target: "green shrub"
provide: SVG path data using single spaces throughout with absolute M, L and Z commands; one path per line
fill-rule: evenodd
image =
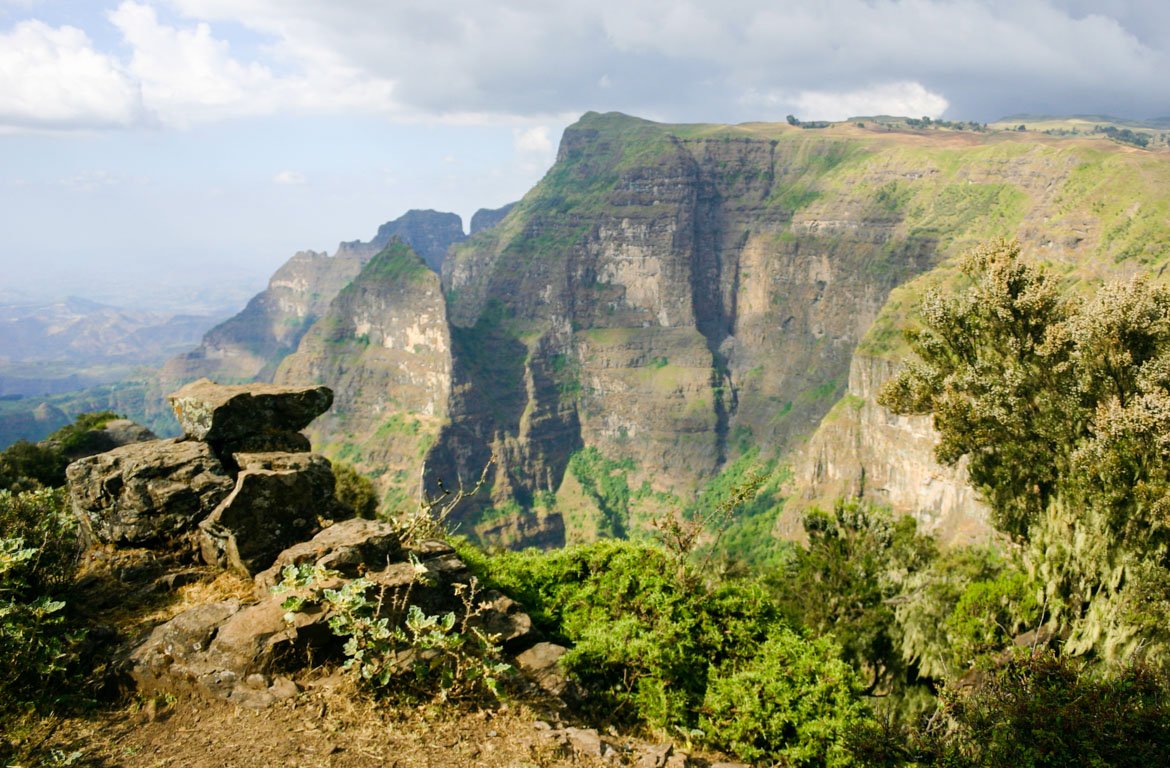
M 335 482 L 335 496 L 340 503 L 358 517 L 370 519 L 375 518 L 378 508 L 378 497 L 371 481 L 366 477 L 358 473 L 351 464 L 335 460 L 332 464 L 332 470 Z
M 14 495 L 0 490 L 0 617 L 0 657 L 5 661 L 0 667 L 0 699 L 22 704 L 36 704 L 53 697 L 79 653 L 83 633 L 70 627 L 64 615 L 65 602 L 59 599 L 64 587 L 72 582 L 78 555 L 76 533 L 63 491 L 43 489 Z
M 750 761 L 777 761 L 790 766 L 846 766 L 854 764 L 846 744 L 847 736 L 869 717 L 858 696 L 860 686 L 852 669 L 838 657 L 838 649 L 824 638 L 808 642 L 787 628 L 779 628 L 744 663 L 726 663 L 709 678 L 700 726 L 710 743 Z
M 6 490 L 17 493 L 42 487 L 59 487 L 65 484 L 65 471 L 68 461 L 59 450 L 22 440 L 15 443 L 0 453 L 0 490 Z
M 315 605 L 325 606 L 332 614 L 328 624 L 335 635 L 346 638 L 343 650 L 346 660 L 341 668 L 355 673 L 362 684 L 374 693 L 395 693 L 477 703 L 499 698 L 501 681 L 511 668 L 503 662 L 497 638 L 483 631 L 475 622 L 485 608 L 477 600 L 481 592 L 476 578 L 452 586 L 463 607 L 459 614 L 427 615 L 418 605 L 409 602 L 414 586 L 426 580 L 426 569 L 415 560 L 415 579 L 404 587 L 385 592 L 361 577 L 331 588 L 321 586 L 338 574 L 307 565 L 288 565 L 282 572 L 282 580 L 272 591 L 290 593 L 281 606 L 291 614 Z
M 488 583 L 523 603 L 541 628 L 571 646 L 562 663 L 585 697 L 583 708 L 599 717 L 625 724 L 644 723 L 660 731 L 694 736 L 703 716 L 721 725 L 732 714 L 736 692 L 751 677 L 785 668 L 786 704 L 765 704 L 755 715 L 765 734 L 757 745 L 736 739 L 734 744 L 713 731 L 701 737 L 712 743 L 776 754 L 820 755 L 823 761 L 838 750 L 834 736 L 818 735 L 817 724 L 795 733 L 773 717 L 782 719 L 787 709 L 803 707 L 829 716 L 827 731 L 836 734 L 837 720 L 848 721 L 860 712 L 854 675 L 835 655 L 835 647 L 827 641 L 807 642 L 785 627 L 777 604 L 758 582 L 745 580 L 728 581 L 708 587 L 701 575 L 659 547 L 635 542 L 607 540 L 588 545 L 548 552 L 530 551 L 489 556 L 465 546 L 460 553 Z M 831 697 L 806 683 L 810 674 L 822 680 Z
M 947 688 L 942 695 L 945 724 L 933 733 L 933 764 L 945 766 L 1047 768 L 1070 766 L 1109 766 L 1120 768 L 1166 765 L 1166 745 L 1170 743 L 1170 690 L 1165 679 L 1147 668 L 1131 665 L 1112 676 L 1096 677 L 1083 662 L 1047 651 L 1035 653 L 1020 650 L 1004 665 L 990 671 L 982 682 L 970 689 Z

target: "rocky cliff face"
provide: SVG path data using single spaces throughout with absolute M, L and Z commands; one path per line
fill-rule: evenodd
M 330 262 L 353 258 L 350 278 L 330 272 L 326 291 L 311 279 L 279 281 L 290 297 L 280 316 L 313 325 L 275 375 L 283 382 L 325 382 L 337 392 L 337 405 L 313 430 L 327 454 L 377 476 L 390 503 L 412 503 L 421 469 L 429 492 L 474 481 L 491 461 L 488 490 L 458 512 L 464 531 L 498 543 L 555 545 L 592 535 L 632 532 L 658 509 L 686 500 L 751 447 L 765 458 L 792 459 L 797 481 L 779 532 L 792 534 L 801 505 L 841 493 L 866 494 L 911 513 L 945 539 L 983 536 L 985 515 L 959 472 L 935 466 L 928 423 L 890 417 L 873 404 L 874 393 L 902 352 L 900 336 L 925 288 L 954 280 L 953 259 L 972 245 L 996 236 L 1011 236 L 1077 280 L 1157 268 L 1167 262 L 1170 167 L 1166 157 L 1091 139 L 1055 139 L 1034 134 L 909 133 L 847 125 L 812 131 L 782 125 L 668 126 L 616 115 L 588 114 L 566 131 L 556 163 L 544 179 L 494 226 L 451 249 L 439 281 L 404 247 L 344 246 Z M 266 348 L 248 364 L 273 366 L 280 353 Z
M 847 392 L 823 420 L 808 444 L 799 452 L 794 463 L 794 485 L 801 490 L 787 504 L 777 523 L 775 534 L 786 539 L 802 538 L 801 513 L 812 505 L 829 508 L 837 497 L 862 497 L 914 516 L 921 530 L 946 543 L 984 543 L 993 535 L 986 507 L 966 481 L 966 461 L 950 468 L 936 462 L 933 451 L 938 439 L 928 416 L 896 416 L 876 403 L 877 394 L 896 369 L 896 362 L 858 354 L 851 363 Z
M 320 252 L 306 251 L 296 254 L 274 274 L 267 289 L 252 299 L 243 311 L 208 332 L 197 349 L 169 360 L 162 372 L 162 390 L 166 391 L 188 381 L 203 377 L 224 381 L 271 381 L 281 361 L 295 350 L 305 332 L 324 314 L 340 291 L 355 279 L 369 260 L 395 238 L 410 245 L 426 259 L 428 266 L 437 271 L 448 248 L 464 238 L 461 219 L 456 214 L 413 210 L 398 219 L 382 225 L 373 239 L 367 243 L 356 241 L 341 243 L 333 256 Z
M 870 184 L 836 184 L 832 178 L 863 162 L 873 150 L 842 139 L 777 129 L 776 136 L 737 131 L 656 125 L 619 116 L 588 115 L 566 132 L 555 168 L 498 228 L 456 250 L 444 270 L 453 325 L 454 381 L 476 397 L 451 399 L 451 422 L 430 457 L 433 475 L 468 477 L 494 452 L 498 460 L 493 498 L 516 500 L 525 508 L 540 494 L 558 494 L 569 456 L 581 446 L 594 446 L 606 457 L 629 464 L 630 486 L 687 497 L 749 443 L 780 453 L 815 426 L 843 389 L 851 353 L 896 284 L 937 264 L 935 239 L 905 230 L 900 212 L 875 205 Z
M 354 463 L 358 470 L 375 478 L 389 506 L 417 501 L 422 459 L 447 415 L 450 386 L 450 337 L 439 279 L 407 244 L 395 239 L 368 262 L 357 277 L 337 295 L 302 340 L 296 353 L 284 359 L 275 376 L 278 383 L 301 384 L 328 382 L 335 395 L 333 408 L 316 422 L 309 432 L 311 439 L 332 456 Z
M 505 518 L 540 527 L 519 534 L 550 542 L 576 523 L 563 517 L 596 478 L 568 477 L 569 456 L 590 446 L 621 470 L 630 491 L 688 497 L 750 445 L 781 458 L 803 444 L 852 382 L 853 390 L 807 452 L 798 497 L 815 498 L 842 490 L 865 491 L 921 518 L 925 526 L 951 539 L 982 536 L 984 512 L 958 472 L 935 465 L 926 422 L 894 419 L 873 406 L 872 393 L 900 352 L 900 332 L 924 288 L 953 279 L 952 258 L 992 236 L 1018 236 L 1026 249 L 1085 279 L 1145 269 L 1164 258 L 1153 244 L 1165 238 L 1167 158 L 1096 141 L 971 134 L 905 134 L 843 126 L 817 132 L 779 126 L 662 126 L 617 115 L 588 115 L 566 131 L 555 167 L 499 226 L 456 249 L 444 268 L 453 336 L 453 382 L 450 418 L 428 460 L 431 477 L 471 477 L 494 454 L 493 525 L 503 531 Z M 866 357 L 850 364 L 863 337 Z M 854 403 L 855 420 L 836 419 Z

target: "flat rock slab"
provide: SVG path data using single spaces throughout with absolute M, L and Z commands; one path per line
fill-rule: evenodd
M 332 405 L 333 393 L 328 387 L 295 387 L 264 384 L 220 385 L 205 378 L 184 386 L 168 397 L 186 436 L 218 446 L 246 445 L 251 451 L 263 447 L 259 437 L 266 435 L 285 435 L 299 432 Z M 287 450 L 286 446 L 272 446 L 278 450 Z
M 290 454 L 272 462 L 273 470 L 255 465 L 240 472 L 234 490 L 200 524 L 200 547 L 203 558 L 209 564 L 233 569 L 250 577 L 270 567 L 284 549 L 309 539 L 321 530 L 321 520 L 334 517 L 338 509 L 334 494 L 334 479 L 329 461 L 318 454 Z
M 309 541 L 297 544 L 281 552 L 271 566 L 255 578 L 258 594 L 266 595 L 272 586 L 280 581 L 282 569 L 290 565 L 312 564 L 327 570 L 352 578 L 383 569 L 392 563 L 403 561 L 402 547 L 394 526 L 387 522 L 356 518 L 337 523 L 323 530 Z
M 140 546 L 168 543 L 192 529 L 231 492 L 235 484 L 207 444 L 192 441 L 162 440 L 130 444 L 105 453 L 78 460 L 67 468 L 67 481 L 74 510 L 89 541 Z

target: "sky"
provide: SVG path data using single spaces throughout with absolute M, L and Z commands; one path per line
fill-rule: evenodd
M 182 305 L 196 296 L 245 297 L 261 288 L 277 266 L 298 250 L 333 251 L 341 240 L 369 239 L 380 224 L 416 207 L 455 211 L 467 222 L 476 208 L 501 206 L 522 196 L 552 164 L 561 132 L 584 111 L 616 111 L 668 122 L 782 121 L 788 113 L 809 120 L 887 113 L 984 122 L 1015 114 L 1105 114 L 1137 118 L 1170 116 L 1170 3 L 1157 0 L 425 0 L 0 0 L 0 298 L 73 294 L 153 308 Z

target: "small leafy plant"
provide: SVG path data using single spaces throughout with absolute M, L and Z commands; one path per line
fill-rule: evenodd
M 409 600 L 416 584 L 427 582 L 427 568 L 412 556 L 415 577 L 404 587 L 388 588 L 359 577 L 334 588 L 323 587 L 320 583 L 335 575 L 314 565 L 286 566 L 274 591 L 291 592 L 282 604 L 288 621 L 294 621 L 296 613 L 318 604 L 330 612 L 329 625 L 335 635 L 347 638 L 342 650 L 347 659 L 341 668 L 355 673 L 364 685 L 379 693 L 396 684 L 402 691 L 419 696 L 437 696 L 441 701 L 491 701 L 501 697 L 500 684 L 512 667 L 502 661 L 498 637 L 482 630 L 474 621 L 487 609 L 487 604 L 477 602 L 481 592 L 477 579 L 452 585 L 462 610 L 431 616 Z

